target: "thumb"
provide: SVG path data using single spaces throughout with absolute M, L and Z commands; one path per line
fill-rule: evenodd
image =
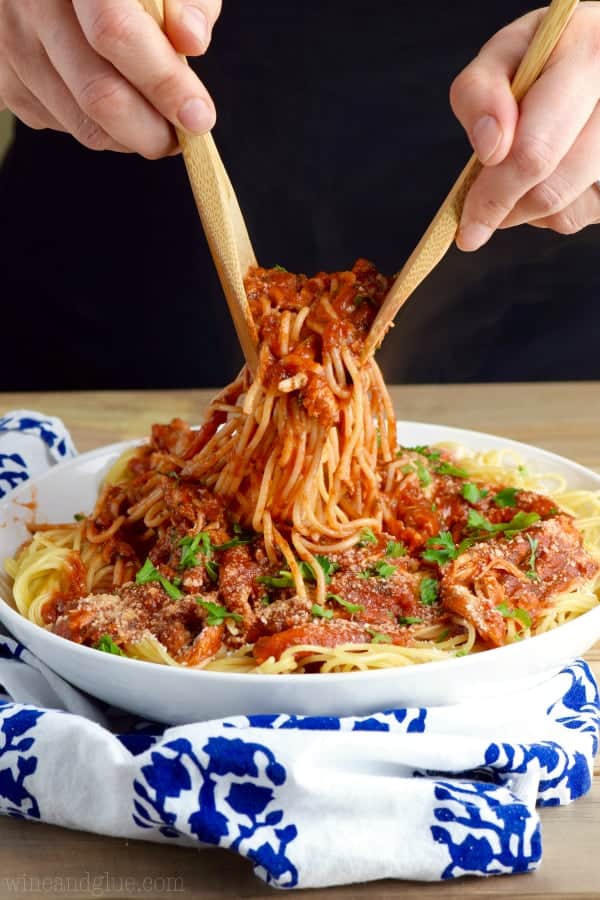
M 474 151 L 484 165 L 493 166 L 503 161 L 511 150 L 519 114 L 518 106 L 511 91 L 511 81 L 534 35 L 543 12 L 541 10 L 523 17 L 500 31 L 484 46 L 476 58 L 458 75 L 451 87 L 450 100 L 452 110 L 466 131 Z

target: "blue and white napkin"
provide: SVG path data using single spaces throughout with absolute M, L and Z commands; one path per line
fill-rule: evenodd
M 11 638 L 0 635 L 0 682 L 5 692 L 0 701 L 0 812 L 104 834 L 192 846 L 220 846 L 250 858 L 257 874 L 272 886 L 309 888 L 387 878 L 428 880 L 532 871 L 538 867 L 543 852 L 537 806 L 567 804 L 589 791 L 600 723 L 600 696 L 587 664 L 580 659 L 551 680 L 521 695 L 430 709 L 395 709 L 360 718 L 323 718 L 252 715 L 170 728 L 136 720 L 80 694 Z M 0 420 L 0 484 L 3 459 L 18 455 L 26 467 L 30 454 L 18 431 L 19 447 L 14 450 L 2 422 L 27 421 L 27 439 L 73 453 L 64 425 L 21 410 Z
M 53 417 L 44 417 L 40 413 L 28 410 L 14 410 L 0 416 L 0 499 L 25 481 L 47 470 L 49 466 L 76 455 L 76 451 L 68 431 L 60 419 Z

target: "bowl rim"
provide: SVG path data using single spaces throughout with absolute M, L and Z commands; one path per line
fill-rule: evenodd
M 600 618 L 600 605 L 573 620 L 542 634 L 534 636 L 526 641 L 498 647 L 476 654 L 427 662 L 412 666 L 390 667 L 349 672 L 309 673 L 304 684 L 332 685 L 340 682 L 348 684 L 348 677 L 367 677 L 371 680 L 390 678 L 390 673 L 413 671 L 433 665 L 442 678 L 448 666 L 465 668 L 475 665 L 508 665 L 515 653 L 520 656 L 533 640 L 538 648 L 555 641 L 557 633 L 579 626 L 583 620 L 589 621 L 591 616 Z M 178 667 L 106 653 L 102 657 L 108 666 L 113 664 L 122 667 L 114 671 L 124 673 L 129 670 L 141 673 L 150 665 L 155 672 L 161 671 L 166 679 L 171 677 L 191 679 L 200 677 L 207 682 L 221 682 L 247 684 L 249 676 L 259 678 L 261 683 L 270 684 L 297 683 L 304 673 L 243 673 L 206 670 L 202 668 Z M 490 433 L 434 423 L 411 420 L 396 420 L 397 428 L 426 427 L 464 436 L 467 449 L 469 436 L 504 444 L 506 449 L 539 454 L 594 483 L 600 491 L 600 474 L 568 458 L 540 447 Z M 0 514 L 19 502 L 19 498 L 61 473 L 99 457 L 121 453 L 129 447 L 144 445 L 148 440 L 137 438 L 104 445 L 61 462 L 25 482 L 0 501 Z M 69 652 L 79 656 L 83 664 L 94 652 L 98 661 L 98 651 L 55 634 L 25 618 L 0 595 L 0 601 L 7 619 L 14 618 L 21 628 L 43 640 L 42 635 L 57 647 L 68 643 Z

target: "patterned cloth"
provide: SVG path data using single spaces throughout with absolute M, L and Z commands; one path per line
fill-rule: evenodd
M 532 871 L 540 862 L 542 849 L 537 806 L 567 804 L 589 791 L 600 726 L 600 695 L 587 664 L 579 660 L 551 680 L 523 694 L 432 709 L 398 709 L 362 717 L 246 716 L 169 728 L 133 719 L 79 693 L 11 638 L 0 636 L 0 682 L 6 690 L 0 702 L 0 810 L 8 814 L 99 833 L 192 846 L 222 846 L 252 860 L 256 873 L 268 883 L 281 888 L 321 887 L 388 877 L 427 880 Z M 5 416 L 8 421 L 25 420 L 32 440 L 47 440 L 32 423 L 33 413 Z M 47 446 L 73 446 L 58 429 L 58 440 Z M 0 440 L 1 450 L 27 458 L 24 446 L 13 452 Z
M 13 410 L 0 417 L 0 499 L 29 478 L 42 473 L 51 465 L 76 455 L 76 451 L 69 433 L 60 419 L 53 417 L 44 417 L 39 413 L 28 410 Z

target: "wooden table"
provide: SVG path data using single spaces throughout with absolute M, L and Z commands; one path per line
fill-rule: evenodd
M 274 897 L 275 893 L 253 877 L 249 864 L 220 850 L 200 851 L 102 837 L 19 820 L 0 818 L 0 897 L 25 896 L 30 900 L 50 896 L 120 898 L 138 895 L 149 899 L 177 897 L 206 900 Z M 561 453 L 600 471 L 600 383 L 421 387 L 399 387 L 392 390 L 397 417 L 467 427 L 518 439 Z M 568 808 L 541 810 L 545 859 L 539 872 L 532 875 L 463 880 L 452 883 L 427 885 L 389 881 L 311 892 L 310 896 L 338 900 L 379 900 L 460 897 L 561 898 L 565 900 L 600 898 L 600 771 L 597 767 L 592 793 Z M 206 391 L 177 391 L 173 392 L 113 392 L 90 394 L 0 394 L 0 411 L 17 408 L 33 408 L 64 418 L 80 451 L 121 439 L 146 434 L 151 423 L 177 416 L 198 422 L 209 398 Z M 600 645 L 587 656 L 600 678 Z

